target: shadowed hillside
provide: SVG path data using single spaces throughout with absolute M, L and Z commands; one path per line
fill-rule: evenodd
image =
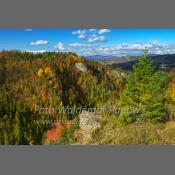
M 116 57 L 112 58 L 102 59 L 101 63 L 104 63 L 112 65 L 113 68 L 118 67 L 119 67 L 126 70 L 131 70 L 134 64 L 135 64 L 139 57 L 133 56 L 127 56 L 129 57 L 124 57 L 114 58 Z M 175 65 L 175 54 L 165 54 L 167 55 L 162 55 L 150 56 L 150 58 L 151 58 L 155 61 L 156 65 L 156 68 L 160 70 L 171 70 Z

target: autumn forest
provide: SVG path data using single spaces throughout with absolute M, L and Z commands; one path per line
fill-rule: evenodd
M 64 144 L 91 144 L 95 145 L 104 144 L 175 144 L 175 124 L 174 120 L 175 116 L 175 69 L 172 68 L 168 70 L 157 69 L 154 60 L 144 51 L 133 66 L 131 70 L 126 70 L 116 66 L 114 68 L 109 64 L 105 64 L 94 59 L 88 59 L 71 52 L 66 53 L 62 52 L 54 52 L 34 53 L 15 51 L 2 51 L 0 54 L 0 144 L 13 145 Z

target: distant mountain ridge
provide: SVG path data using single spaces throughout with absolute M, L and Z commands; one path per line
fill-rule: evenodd
M 99 60 L 110 59 L 114 57 L 115 56 L 109 55 L 106 56 L 102 55 L 93 55 L 91 56 L 85 56 L 85 58 L 92 60 Z
M 100 59 L 100 55 L 97 56 L 99 57 L 91 56 L 92 59 L 93 57 L 95 61 L 96 60 L 104 64 L 110 64 L 113 68 L 117 67 L 128 70 L 131 70 L 133 66 L 140 57 L 141 56 L 124 56 L 120 57 L 110 56 L 101 56 L 101 58 Z M 169 70 L 174 67 L 175 67 L 175 54 L 166 54 L 164 55 L 149 55 L 149 57 L 153 59 L 155 61 L 157 69 L 160 69 Z

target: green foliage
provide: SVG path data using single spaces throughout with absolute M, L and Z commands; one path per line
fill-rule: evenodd
M 7 133 L 8 132 L 4 132 L 4 145 L 9 145 L 10 143 L 9 137 Z
M 78 123 L 75 119 L 74 121 L 73 119 L 72 124 L 70 128 L 66 128 L 66 126 L 61 133 L 61 135 L 57 142 L 57 144 L 71 144 L 75 143 L 75 139 L 74 134 L 75 130 L 79 128 Z
M 125 111 L 127 110 L 121 110 L 125 112 L 121 112 L 119 118 L 122 123 L 129 123 L 133 122 L 137 120 L 156 121 L 161 121 L 164 119 L 165 115 L 165 99 L 164 92 L 162 87 L 165 86 L 165 82 L 166 76 L 155 72 L 155 67 L 154 62 L 145 55 L 137 61 L 139 62 L 134 66 L 133 70 L 129 75 L 126 86 L 121 96 L 121 104 L 122 108 L 127 108 L 132 107 L 137 112 L 126 113 Z
M 101 127 L 96 130 L 95 131 L 92 136 L 94 137 L 90 143 L 91 144 L 96 144 L 101 145 L 108 144 L 129 145 L 148 145 L 159 144 L 164 145 L 175 144 L 175 134 L 174 136 L 175 128 L 175 123 L 174 121 L 170 121 L 163 123 L 158 122 L 154 123 L 150 122 L 136 122 L 126 125 L 121 124 L 117 117 L 115 116 L 103 116 L 103 120 L 101 124 Z

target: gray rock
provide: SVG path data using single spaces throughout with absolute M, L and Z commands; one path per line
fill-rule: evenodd
M 80 144 L 86 144 L 90 143 L 91 139 L 92 139 L 92 135 L 93 131 L 96 131 L 94 130 L 100 127 L 100 124 L 101 116 L 96 114 L 92 112 L 82 111 L 82 113 L 78 115 L 79 119 L 79 125 L 80 129 L 75 133 L 75 136 Z
M 80 71 L 82 72 L 86 72 L 87 70 L 87 68 L 83 63 L 79 62 L 80 63 L 75 63 L 75 67 Z

